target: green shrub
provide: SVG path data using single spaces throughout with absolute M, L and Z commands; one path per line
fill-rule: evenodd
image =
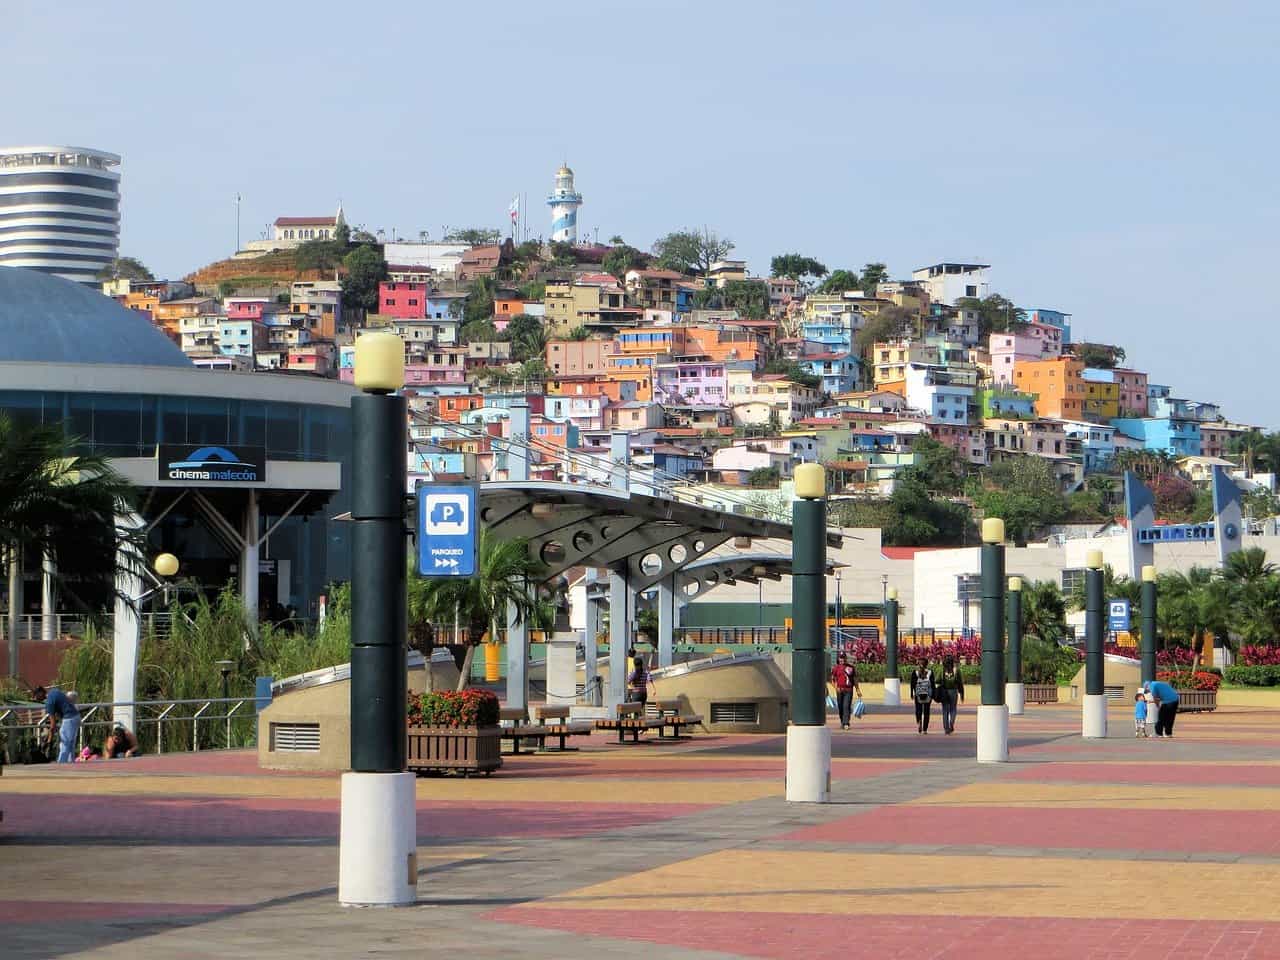
M 1280 685 L 1280 665 L 1261 665 L 1253 666 L 1236 665 L 1225 668 L 1223 676 L 1225 683 L 1248 686 L 1273 686 Z

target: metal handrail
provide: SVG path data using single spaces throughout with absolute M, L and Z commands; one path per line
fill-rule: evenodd
M 135 714 L 135 728 L 133 732 L 141 744 L 143 733 L 148 726 L 155 726 L 155 754 L 164 754 L 166 726 L 187 723 L 191 724 L 190 751 L 201 750 L 200 731 L 202 722 L 206 729 L 220 720 L 224 726 L 223 746 L 232 746 L 232 721 L 252 717 L 245 705 L 255 708 L 261 698 L 256 695 L 223 698 L 218 697 L 172 700 L 103 702 L 78 705 L 81 719 L 76 748 L 83 749 L 89 728 L 110 727 L 114 722 L 114 707 L 131 707 L 144 713 Z M 36 737 L 48 721 L 40 704 L 0 704 L 0 727 L 10 734 L 6 744 L 6 762 L 11 762 L 9 754 L 14 741 L 13 734 L 28 733 Z M 254 723 L 245 745 L 256 744 L 257 729 Z M 223 712 L 212 712 L 220 706 Z

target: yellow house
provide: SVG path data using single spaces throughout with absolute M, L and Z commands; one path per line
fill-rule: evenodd
M 894 390 L 890 385 L 905 381 L 907 368 L 911 363 L 938 364 L 938 349 L 916 341 L 901 340 L 875 343 L 872 350 L 873 376 L 874 387 L 878 390 Z
M 1086 391 L 1083 410 L 1086 417 L 1107 421 L 1120 416 L 1119 402 L 1120 398 L 1120 384 L 1113 382 L 1105 382 L 1086 380 L 1085 385 Z

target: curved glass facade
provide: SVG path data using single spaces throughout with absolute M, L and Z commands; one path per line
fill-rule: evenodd
M 350 415 L 347 407 L 220 397 L 44 390 L 0 390 L 0 412 L 25 422 L 61 425 L 81 442 L 82 450 L 114 458 L 153 457 L 158 443 L 266 447 L 268 460 L 340 462 L 345 480 L 350 466 Z M 291 516 L 276 528 L 260 558 L 264 569 L 260 587 L 264 600 L 295 607 L 300 618 L 314 617 L 317 599 L 331 582 L 349 580 L 350 558 L 347 525 L 327 519 L 348 509 L 347 494 L 343 488 L 311 517 Z M 238 557 L 230 545 L 218 539 L 189 497 L 169 512 L 151 534 L 153 547 L 180 556 L 184 572 L 212 590 L 220 588 L 235 577 Z M 26 591 L 27 612 L 38 612 L 39 582 L 32 580 Z M 275 521 L 268 508 L 263 508 L 263 529 Z M 218 500 L 217 491 L 205 491 L 212 500 Z

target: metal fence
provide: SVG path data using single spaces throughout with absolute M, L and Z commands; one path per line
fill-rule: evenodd
M 183 752 L 257 745 L 257 696 L 79 704 L 81 720 L 77 749 L 90 745 L 101 746 L 110 731 L 115 707 L 133 707 L 135 733 L 141 753 Z M 4 734 L 5 763 L 17 763 L 39 758 L 45 740 L 41 728 L 48 724 L 41 705 L 0 705 L 0 733 Z

